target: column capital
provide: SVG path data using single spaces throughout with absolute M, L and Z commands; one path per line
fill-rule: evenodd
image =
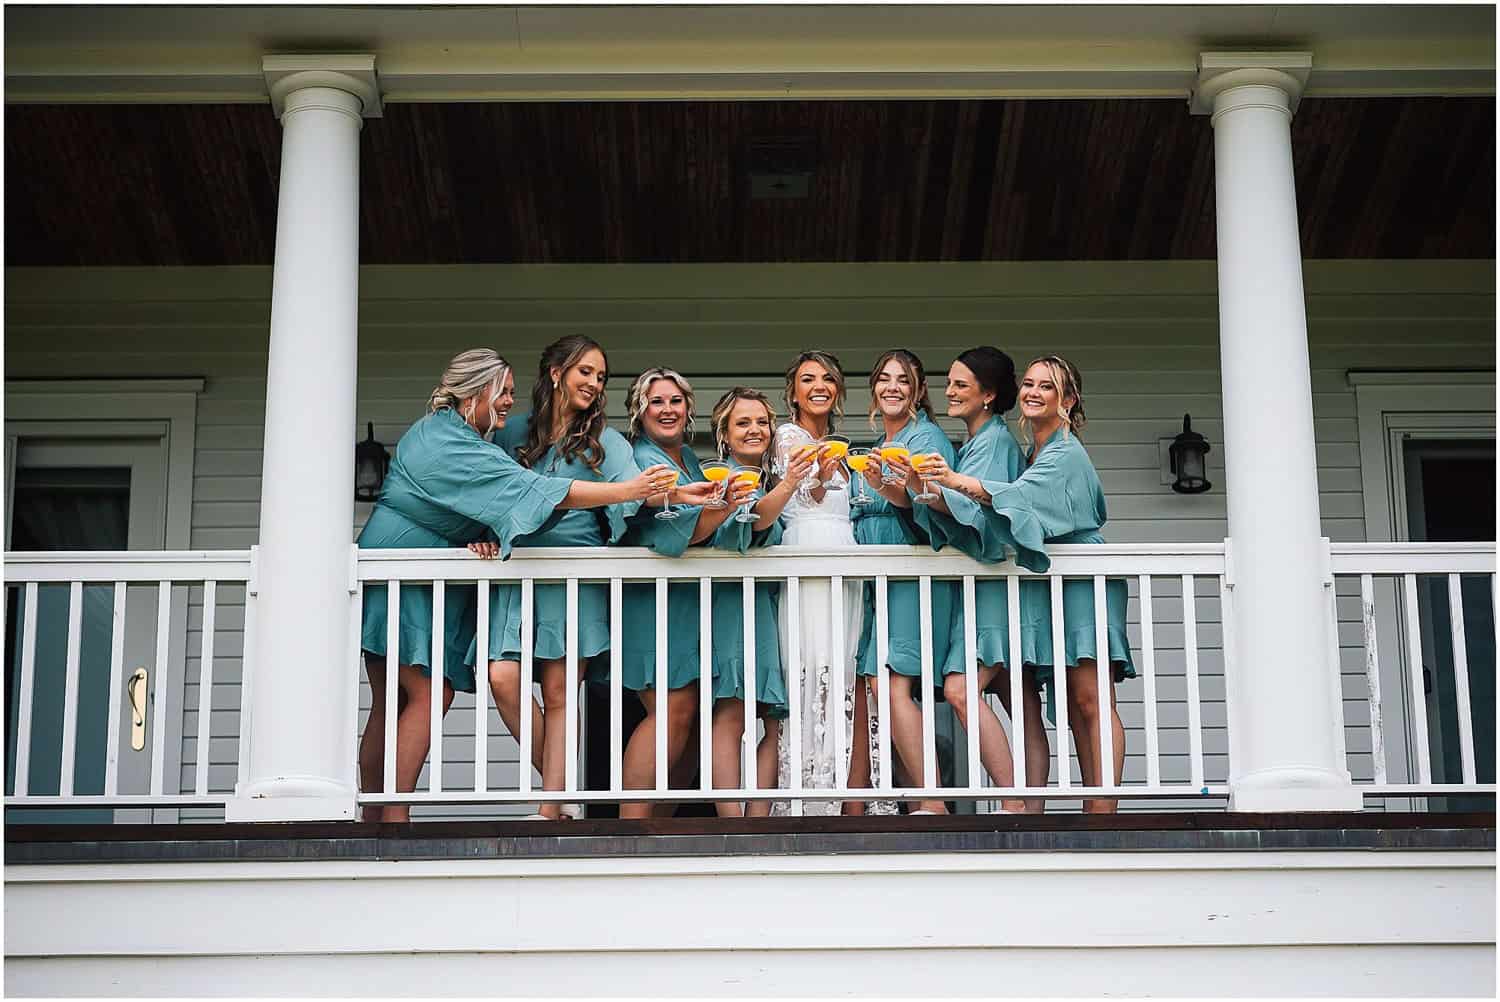
M 383 110 L 374 54 L 298 54 L 294 55 L 267 55 L 262 57 L 262 68 L 274 112 L 279 120 L 284 110 L 286 97 L 293 91 L 308 87 L 327 87 L 347 92 L 358 98 L 362 105 L 362 118 L 382 117 Z
M 1199 53 L 1197 78 L 1189 103 L 1191 113 L 1199 116 L 1213 113 L 1215 97 L 1236 86 L 1257 85 L 1276 87 L 1287 94 L 1289 110 L 1294 113 L 1312 69 L 1313 53 L 1302 51 L 1217 51 Z

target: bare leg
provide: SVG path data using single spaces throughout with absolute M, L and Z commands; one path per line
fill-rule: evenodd
M 521 675 L 519 662 L 509 661 L 490 661 L 488 668 L 489 682 L 492 694 L 499 713 L 508 731 L 519 743 L 521 731 L 520 709 L 521 705 Z M 531 699 L 532 719 L 532 765 L 540 773 L 543 763 L 543 743 L 544 725 L 542 708 L 533 695 Z
M 898 762 L 902 785 L 921 785 L 925 775 L 924 762 L 923 718 L 921 708 L 912 700 L 912 685 L 916 679 L 891 670 L 889 674 L 891 720 L 888 725 L 890 729 L 892 749 Z M 948 814 L 946 803 L 941 800 L 924 800 L 916 803 L 915 808 L 937 814 Z M 879 697 L 879 676 L 868 679 L 872 697 Z
M 944 680 L 944 696 L 951 706 L 961 727 L 969 729 L 972 709 L 979 728 L 980 761 L 996 784 L 1002 788 L 1014 785 L 1014 774 L 1010 742 L 999 721 L 982 694 L 999 671 L 998 666 L 978 666 L 977 689 L 980 695 L 976 707 L 969 707 L 967 686 L 964 673 L 948 674 Z M 1023 812 L 1025 805 L 1022 800 L 1015 798 L 1002 799 L 1002 808 L 1009 812 Z
M 564 789 L 566 774 L 566 731 L 568 691 L 565 662 L 562 658 L 537 662 L 541 683 L 544 708 L 542 789 L 547 791 Z M 540 804 L 539 813 L 550 820 L 559 820 L 561 805 L 555 802 Z
M 418 666 L 400 666 L 398 681 L 404 700 L 397 717 L 396 788 L 397 793 L 412 792 L 428 755 L 431 738 L 431 680 Z M 409 822 L 410 807 L 406 804 L 384 806 L 381 820 L 389 822 Z M 455 691 L 445 679 L 443 685 L 444 714 L 451 704 Z
M 867 703 L 867 692 L 863 679 L 856 677 L 854 681 L 853 714 L 853 725 L 849 751 L 850 759 L 847 786 L 852 789 L 867 788 L 871 787 L 871 765 L 869 751 L 869 719 Z M 865 801 L 844 801 L 841 812 L 845 815 L 862 815 L 866 813 Z M 833 726 L 842 726 L 842 721 L 836 721 Z
M 718 700 L 713 709 L 712 730 L 713 758 L 712 763 L 712 784 L 715 789 L 734 789 L 739 787 L 741 780 L 744 725 L 744 702 L 730 697 Z M 740 801 L 715 801 L 715 810 L 719 817 L 744 817 L 745 810 Z
M 668 785 L 670 789 L 688 789 L 698 766 L 699 752 L 700 724 L 698 715 L 694 713 L 687 735 L 684 740 L 681 754 L 670 764 L 668 774 Z M 680 805 L 674 801 L 663 801 L 655 804 L 652 816 L 667 818 L 674 817 Z
M 1050 775 L 1051 749 L 1047 739 L 1041 711 L 1040 692 L 1023 676 L 1023 711 L 1025 723 L 1025 760 L 1026 786 L 1039 788 L 1047 785 Z M 1005 710 L 1014 719 L 1010 698 L 1010 680 L 1008 670 L 1003 666 L 997 666 L 998 670 L 993 683 L 998 690 L 998 695 Z M 1024 802 L 1024 813 L 1043 813 L 1045 801 L 1040 798 L 1027 798 Z
M 655 788 L 657 707 L 656 691 L 652 689 L 641 690 L 640 697 L 647 714 L 631 735 L 624 752 L 622 767 L 625 789 L 650 789 Z M 667 693 L 666 752 L 669 770 L 683 752 L 697 707 L 697 682 Z M 621 804 L 620 818 L 643 818 L 652 816 L 652 804 L 648 801 L 635 801 Z
M 361 738 L 359 750 L 360 791 L 368 793 L 383 789 L 383 767 L 384 751 L 386 664 L 384 657 L 368 654 L 364 661 L 372 695 L 370 711 Z M 365 805 L 362 809 L 362 820 L 376 822 L 382 820 L 384 809 L 382 805 Z M 404 701 L 398 687 L 398 714 Z
M 1089 786 L 1102 785 L 1099 697 L 1096 662 L 1092 659 L 1080 659 L 1077 665 L 1068 669 L 1068 699 L 1072 730 L 1083 782 Z M 1125 749 L 1123 724 L 1118 714 L 1113 683 L 1111 679 L 1109 693 L 1111 712 L 1111 743 L 1113 751 L 1114 781 L 1117 786 L 1122 779 Z M 1116 813 L 1118 806 L 1117 799 L 1096 798 L 1084 801 L 1084 813 Z
M 775 789 L 778 784 L 778 747 L 780 731 L 780 721 L 769 716 L 761 715 L 765 730 L 757 747 L 756 762 L 758 789 Z M 773 803 L 769 800 L 757 800 L 747 803 L 745 813 L 749 817 L 769 817 Z

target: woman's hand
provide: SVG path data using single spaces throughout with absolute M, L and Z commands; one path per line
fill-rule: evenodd
M 820 451 L 818 462 L 818 477 L 821 484 L 834 480 L 834 474 L 839 468 L 842 462 L 842 457 L 832 454 L 828 447 L 824 446 Z
M 788 458 L 787 467 L 782 482 L 791 484 L 790 489 L 795 490 L 802 482 L 813 467 L 818 451 L 817 447 L 811 446 L 803 446 L 792 450 Z
M 499 544 L 495 542 L 474 542 L 467 545 L 467 549 L 482 559 L 495 559 L 499 554 Z
M 727 499 L 729 509 L 736 509 L 748 502 L 753 498 L 758 488 L 758 484 L 754 484 L 744 479 L 732 477 L 729 481 Z
M 881 460 L 872 452 L 870 461 L 866 465 L 861 474 L 871 488 L 878 492 L 883 485 L 884 470 Z
M 909 457 L 892 454 L 892 456 L 885 458 L 885 464 L 893 473 L 901 478 L 904 485 L 911 480 L 913 472 Z
M 708 481 L 703 481 L 677 486 L 673 492 L 673 502 L 688 505 L 701 506 L 712 500 L 716 496 L 718 489 L 717 485 Z
M 918 472 L 920 477 L 933 484 L 946 487 L 951 487 L 950 479 L 954 473 L 940 453 L 931 453 Z
M 621 484 L 626 488 L 629 500 L 647 501 L 654 498 L 658 499 L 675 486 L 678 472 L 675 468 L 667 464 L 654 464 L 636 477 Z

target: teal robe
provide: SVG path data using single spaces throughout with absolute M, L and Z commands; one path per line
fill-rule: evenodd
M 887 590 L 888 631 L 887 662 L 893 671 L 914 678 L 921 675 L 921 625 L 919 583 L 914 580 L 889 580 Z M 850 508 L 855 540 L 862 545 L 920 545 L 928 541 L 928 531 L 919 518 L 926 506 L 914 502 L 912 511 L 900 510 L 866 485 L 867 495 L 875 499 L 871 505 Z M 953 581 L 933 580 L 931 587 L 931 613 L 934 683 L 940 687 L 940 675 L 948 658 L 952 617 L 960 610 L 960 585 Z M 939 452 L 951 466 L 955 459 L 953 448 L 943 431 L 922 411 L 896 434 L 893 440 L 914 452 Z M 874 677 L 878 672 L 876 636 L 876 603 L 874 582 L 864 583 L 864 617 L 856 663 L 857 675 Z M 849 490 L 858 491 L 857 481 Z
M 453 411 L 446 408 L 419 419 L 400 439 L 376 504 L 357 540 L 360 548 L 453 548 L 488 537 L 499 542 L 503 556 L 508 556 L 518 536 L 540 529 L 569 491 L 569 481 L 537 474 L 520 466 L 506 451 L 483 439 Z M 458 691 L 474 692 L 474 674 L 465 659 L 475 632 L 475 587 L 445 586 L 443 674 Z M 432 650 L 432 586 L 411 584 L 400 587 L 398 662 L 417 665 L 429 676 Z M 363 589 L 361 646 L 366 652 L 384 657 L 387 650 L 387 585 L 371 583 Z
M 1045 544 L 1104 543 L 1100 530 L 1107 520 L 1106 504 L 1098 476 L 1078 436 L 1059 430 L 1033 455 L 1030 466 L 1011 483 L 980 478 L 991 497 L 990 507 L 998 540 L 1022 567 L 1042 574 L 1050 568 Z M 1070 667 L 1097 656 L 1093 581 L 1076 579 L 1063 582 L 1064 664 Z M 1112 579 L 1105 582 L 1108 652 L 1115 681 L 1136 676 L 1125 626 L 1129 590 L 1124 580 Z M 1038 682 L 1050 685 L 1057 655 L 1051 644 L 1050 593 L 1043 593 L 1046 626 L 1029 638 L 1023 631 L 1025 661 L 1038 665 Z
M 618 542 L 625 532 L 627 519 L 642 506 L 638 501 L 595 508 L 560 511 L 534 530 L 513 540 L 517 548 L 558 547 L 598 547 Z M 605 453 L 599 471 L 592 470 L 582 456 L 566 460 L 554 445 L 534 465 L 535 471 L 570 481 L 623 482 L 640 475 L 629 442 L 619 432 L 606 427 L 600 439 Z M 534 585 L 533 656 L 538 661 L 564 658 L 567 619 L 565 586 L 561 584 Z M 521 588 L 520 583 L 495 583 L 491 597 L 489 659 L 515 661 L 520 660 Z M 609 606 L 607 585 L 600 583 L 579 584 L 577 611 L 578 658 L 593 657 L 609 648 Z M 531 414 L 512 416 L 496 439 L 512 456 L 525 442 Z M 465 663 L 473 665 L 477 656 L 477 644 L 470 644 Z
M 744 697 L 744 681 L 742 583 L 714 582 L 711 593 L 713 699 Z M 622 612 L 630 628 L 622 634 L 622 685 L 637 692 L 656 685 L 655 584 L 629 583 L 623 586 Z M 669 584 L 667 606 L 668 688 L 677 689 L 699 680 L 701 672 L 699 641 L 699 585 L 695 580 Z M 780 657 L 776 611 L 778 584 L 758 583 L 755 590 L 756 698 L 771 714 L 785 716 L 787 703 Z M 679 507 L 677 520 L 657 520 L 655 507 L 644 506 L 630 519 L 622 544 L 648 547 L 661 555 L 680 556 L 690 544 L 703 509 L 696 507 Z M 750 546 L 774 545 L 781 538 L 779 521 L 764 532 L 752 532 L 751 525 L 729 518 L 701 545 L 742 554 Z M 683 446 L 683 463 L 678 465 L 657 444 L 643 436 L 634 443 L 634 457 L 641 469 L 660 463 L 677 466 L 683 483 L 704 480 L 699 460 L 690 448 Z M 596 666 L 592 679 L 600 680 L 604 666 Z
M 1003 561 L 1005 552 L 994 514 L 970 498 L 950 488 L 939 488 L 948 509 L 948 514 L 926 506 L 913 509 L 913 519 L 928 532 L 934 550 L 948 545 L 985 564 Z M 959 473 L 992 482 L 1011 482 L 1026 468 L 1023 453 L 1002 417 L 994 414 L 961 448 L 953 468 Z M 1011 660 L 1007 580 L 977 577 L 975 587 L 977 661 L 985 666 L 1007 663 Z M 1033 637 L 1032 644 L 1023 643 L 1023 664 L 1028 646 L 1035 653 L 1034 637 L 1038 628 L 1049 629 L 1046 582 L 1026 581 L 1021 586 L 1022 638 Z M 973 666 L 965 664 L 965 621 L 961 590 L 954 602 L 944 675 L 969 670 Z

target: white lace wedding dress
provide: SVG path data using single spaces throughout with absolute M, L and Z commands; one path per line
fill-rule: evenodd
M 801 772 L 804 789 L 831 788 L 837 785 L 835 726 L 843 728 L 844 773 L 847 777 L 848 752 L 854 741 L 854 686 L 859 683 L 854 668 L 862 628 L 863 600 L 861 581 L 850 579 L 843 581 L 843 657 L 835 664 L 830 581 L 804 578 L 800 582 L 800 637 L 789 637 L 788 596 L 783 588 L 779 606 L 782 665 L 790 667 L 790 644 L 800 644 Z M 783 509 L 783 546 L 838 548 L 857 546 L 851 526 L 846 477 L 841 469 L 835 476 L 845 489 L 827 489 L 821 502 L 812 497 L 818 474 L 816 465 Z M 816 444 L 809 432 L 790 421 L 778 428 L 773 442 L 775 471 L 785 471 L 790 453 L 799 446 Z M 779 747 L 779 786 L 791 788 L 790 721 L 783 722 Z M 872 712 L 867 738 L 870 750 L 871 786 L 878 786 L 878 728 Z M 840 813 L 840 801 L 807 801 L 802 811 L 806 815 L 832 815 Z M 875 813 L 896 813 L 893 802 L 870 805 Z M 773 815 L 791 813 L 787 802 L 773 804 Z M 874 711 L 873 701 L 866 700 L 868 709 Z M 835 691 L 840 698 L 830 707 Z

